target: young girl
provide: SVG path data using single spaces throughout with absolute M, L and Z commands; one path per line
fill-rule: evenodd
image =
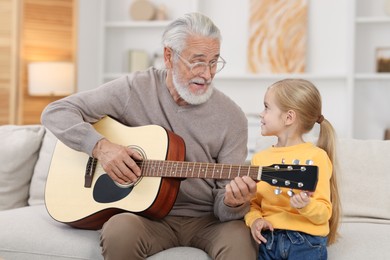
M 275 188 L 265 182 L 258 182 L 256 196 L 251 203 L 251 208 L 245 217 L 246 224 L 250 227 L 253 238 L 259 245 L 259 259 L 327 259 L 327 246 L 335 242 L 339 223 L 340 207 L 335 169 L 333 166 L 335 162 L 335 132 L 329 121 L 325 119 L 321 112 L 321 96 L 316 87 L 308 81 L 300 79 L 287 79 L 276 82 L 269 87 L 265 95 L 264 102 L 265 110 L 260 114 L 261 122 L 261 134 L 265 136 L 277 136 L 277 143 L 271 147 L 254 155 L 252 161 L 253 165 L 265 166 L 275 164 L 312 164 L 318 166 L 318 182 L 315 192 L 296 191 L 290 198 L 287 188 L 281 188 L 282 193 L 277 196 L 274 192 Z M 311 130 L 316 122 L 320 125 L 320 132 L 317 145 L 304 141 L 303 135 Z

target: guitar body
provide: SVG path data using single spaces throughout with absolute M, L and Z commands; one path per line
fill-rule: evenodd
M 180 185 L 180 179 L 174 178 L 150 177 L 142 177 L 134 186 L 127 188 L 120 188 L 112 181 L 98 162 L 92 180 L 91 187 L 84 187 L 86 167 L 89 157 L 84 153 L 76 151 L 58 141 L 55 148 L 47 180 L 45 192 L 45 204 L 50 215 L 57 221 L 68 224 L 74 227 L 86 229 L 100 229 L 104 223 L 113 215 L 123 212 L 130 212 L 153 218 L 161 218 L 167 215 L 175 202 Z M 127 127 L 108 117 L 105 118 L 94 124 L 95 129 L 112 142 L 133 148 L 141 154 L 146 160 L 162 160 L 183 161 L 185 157 L 185 143 L 179 136 L 156 125 L 152 125 L 137 127 Z

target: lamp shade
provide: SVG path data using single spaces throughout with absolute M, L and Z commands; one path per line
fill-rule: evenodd
M 28 89 L 29 95 L 36 96 L 65 96 L 74 93 L 75 78 L 74 67 L 73 63 L 69 62 L 32 62 L 28 64 Z

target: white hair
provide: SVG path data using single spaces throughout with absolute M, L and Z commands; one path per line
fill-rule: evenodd
M 168 47 L 180 53 L 185 47 L 185 43 L 187 38 L 194 35 L 208 37 L 212 38 L 217 39 L 221 42 L 221 36 L 219 28 L 213 23 L 211 19 L 204 15 L 200 13 L 188 13 L 170 23 L 165 30 L 162 37 L 162 43 L 164 47 Z

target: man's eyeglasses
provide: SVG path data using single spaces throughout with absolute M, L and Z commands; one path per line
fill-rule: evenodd
M 189 62 L 185 59 L 176 51 L 174 51 L 183 63 L 187 65 L 187 66 L 194 75 L 198 75 L 203 73 L 207 70 L 208 66 L 211 74 L 215 74 L 221 71 L 224 67 L 226 63 L 226 61 L 221 57 L 220 56 L 218 60 L 210 62 L 211 63 L 201 62 L 191 63 Z

